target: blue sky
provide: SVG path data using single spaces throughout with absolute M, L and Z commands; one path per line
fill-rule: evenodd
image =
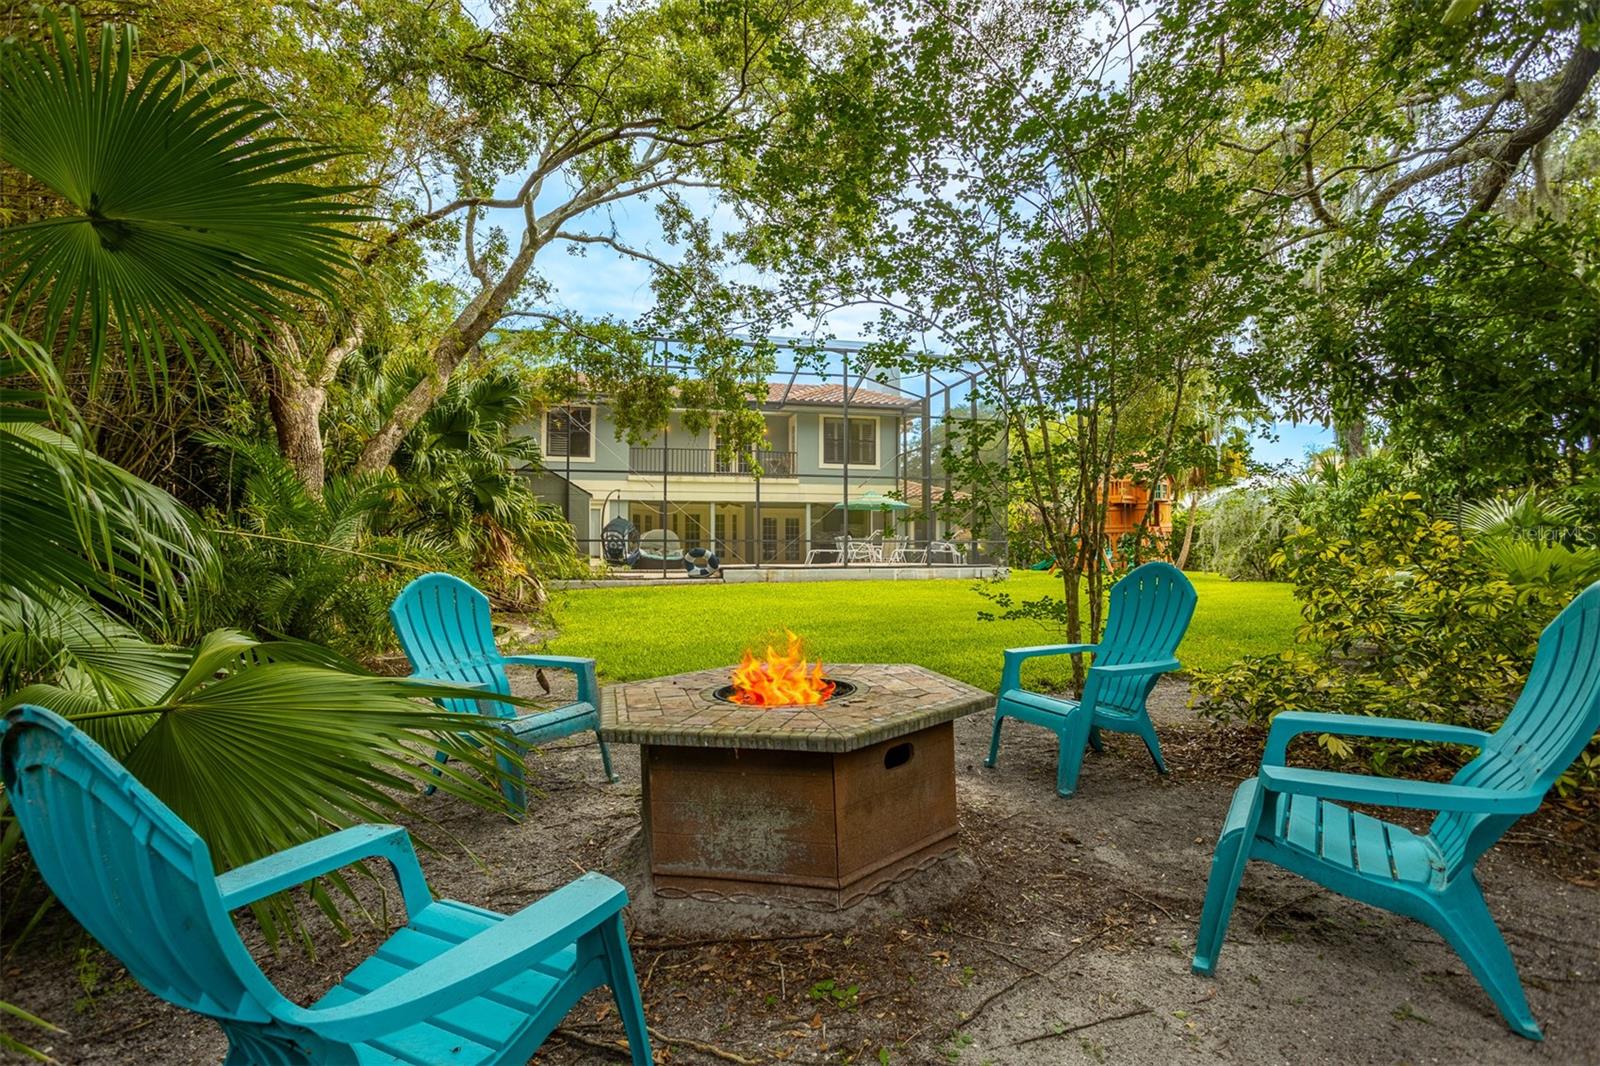
M 1257 461 L 1274 465 L 1303 462 L 1309 452 L 1322 450 L 1333 445 L 1336 439 L 1332 430 L 1318 425 L 1305 423 L 1297 424 L 1284 422 L 1272 424 L 1267 431 L 1268 436 L 1258 435 L 1252 439 L 1252 452 Z

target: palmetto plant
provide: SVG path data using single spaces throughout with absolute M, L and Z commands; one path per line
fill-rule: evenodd
M 1467 540 L 1482 558 L 1519 588 L 1533 586 L 1575 590 L 1600 577 L 1600 550 L 1592 546 L 1574 546 L 1565 542 L 1581 516 L 1578 509 L 1566 503 L 1542 497 L 1531 489 L 1513 498 L 1494 498 L 1462 505 L 1458 522 Z
M 202 52 L 155 58 L 138 68 L 133 26 L 109 22 L 94 45 L 76 8 L 62 15 L 43 9 L 38 39 L 7 37 L 0 45 L 0 158 L 48 190 L 43 215 L 0 230 L 0 289 L 9 321 L 36 323 L 38 340 L 64 349 L 86 333 L 90 377 L 97 375 L 109 346 L 116 341 L 146 380 L 160 381 L 169 344 L 191 357 L 196 346 L 222 359 L 224 333 L 252 334 L 298 296 L 327 295 L 347 262 L 345 226 L 361 217 L 340 190 L 305 181 L 307 171 L 338 153 L 273 132 L 275 116 L 270 106 L 237 93 L 238 84 Z
M 394 536 L 374 528 L 402 495 L 400 482 L 391 471 L 377 476 L 339 475 L 328 479 L 320 495 L 310 492 L 281 454 L 268 445 L 224 435 L 208 435 L 207 440 L 231 453 L 230 467 L 242 474 L 235 508 L 213 532 L 232 580 L 217 591 L 209 613 L 218 620 L 325 643 L 359 655 L 394 643 L 386 610 L 402 586 L 417 574 L 433 570 L 467 570 L 468 554 L 427 529 Z
M 187 598 L 195 587 L 216 581 L 216 557 L 193 515 L 169 495 L 99 458 L 86 446 L 79 416 L 69 400 L 54 361 L 44 349 L 0 322 L 0 381 L 19 383 L 0 391 L 0 539 L 0 592 L 49 599 L 68 594 L 82 600 L 116 604 L 126 617 L 163 632 L 187 615 Z
M 499 808 L 492 724 L 436 710 L 425 698 L 471 691 L 376 677 L 316 646 L 219 629 L 200 638 L 196 607 L 231 580 L 196 516 L 168 494 L 95 455 L 63 379 L 68 368 L 86 366 L 91 382 L 113 350 L 159 386 L 172 348 L 222 353 L 222 335 L 251 331 L 301 296 L 326 290 L 343 262 L 341 225 L 356 217 L 335 191 L 306 183 L 305 172 L 329 153 L 271 133 L 272 114 L 198 56 L 158 58 L 136 69 L 132 28 L 108 24 L 93 49 L 78 14 L 42 12 L 40 40 L 0 39 L 0 158 L 49 191 L 44 215 L 0 231 L 0 474 L 0 711 L 30 701 L 61 712 L 98 739 L 202 835 L 225 866 L 245 862 L 349 823 L 408 809 L 435 748 L 453 754 L 439 787 L 484 807 Z M 28 866 L 13 860 L 19 834 L 0 819 L 0 901 L 17 903 Z
M 499 591 L 515 598 L 543 602 L 541 577 L 575 572 L 577 557 L 571 529 L 556 509 L 541 503 L 522 476 L 526 470 L 537 469 L 541 455 L 534 439 L 512 435 L 514 428 L 529 418 L 534 408 L 531 392 L 514 368 L 500 364 L 477 376 L 453 378 L 443 397 L 409 435 L 394 458 L 403 496 L 412 514 L 410 525 L 442 533 L 471 553 L 475 566 L 491 575 Z

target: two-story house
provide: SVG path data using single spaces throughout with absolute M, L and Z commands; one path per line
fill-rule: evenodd
M 534 481 L 538 493 L 565 513 L 583 550 L 593 557 L 601 556 L 601 529 L 620 515 L 644 533 L 664 526 L 676 534 L 685 550 L 702 545 L 718 552 L 724 562 L 804 563 L 811 548 L 831 547 L 848 525 L 852 540 L 881 531 L 891 536 L 912 534 L 904 514 L 882 509 L 850 510 L 844 503 L 887 499 L 897 490 L 907 424 L 922 404 L 869 380 L 859 385 L 785 383 L 771 385 L 761 409 L 766 423 L 766 445 L 754 456 L 764 474 L 757 480 L 750 458 L 719 459 L 713 430 L 691 434 L 676 416 L 656 440 L 639 447 L 619 438 L 605 397 L 546 410 L 532 428 L 544 455 L 544 468 Z

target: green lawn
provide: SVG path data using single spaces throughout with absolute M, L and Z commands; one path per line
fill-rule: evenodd
M 595 657 L 603 678 L 618 682 L 736 663 L 743 648 L 789 628 L 805 637 L 810 655 L 837 662 L 912 662 L 990 689 L 998 683 L 1002 648 L 1060 641 L 1060 637 L 1031 621 L 983 622 L 976 615 L 988 605 L 964 579 L 896 582 L 836 582 L 589 589 L 558 594 L 552 607 L 561 633 L 550 645 L 556 653 Z M 1215 575 L 1193 573 L 1199 597 L 1195 618 L 1178 654 L 1187 668 L 1217 668 L 1244 654 L 1277 652 L 1290 645 L 1299 617 L 1287 583 L 1230 582 Z M 1043 574 L 1022 571 L 1012 576 L 1007 589 L 1018 600 L 1060 591 L 1059 581 Z

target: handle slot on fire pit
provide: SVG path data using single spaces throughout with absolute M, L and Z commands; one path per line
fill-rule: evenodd
M 884 769 L 892 769 L 907 764 L 912 758 L 914 752 L 913 743 L 905 742 L 890 747 L 884 754 Z

